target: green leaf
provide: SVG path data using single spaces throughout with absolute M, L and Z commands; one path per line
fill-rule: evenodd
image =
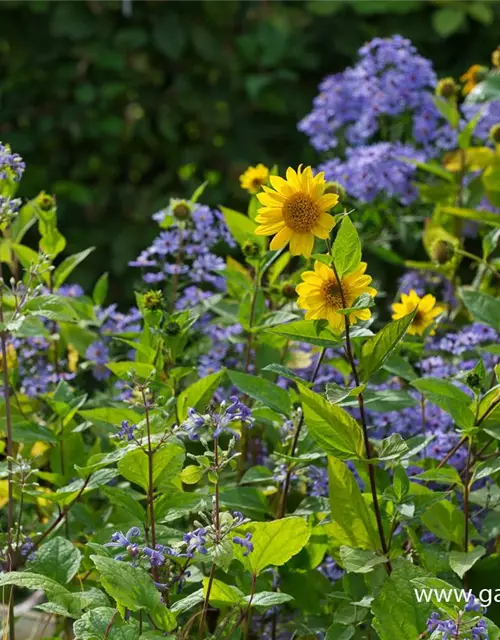
M 494 17 L 494 12 L 491 6 L 490 6 L 485 2 L 477 1 L 468 3 L 467 7 L 467 11 L 471 17 L 484 25 L 489 25 L 493 23 Z
M 79 600 L 68 590 L 52 579 L 42 575 L 26 571 L 24 572 L 13 572 L 0 574 L 0 587 L 8 585 L 14 585 L 23 588 L 33 590 L 41 590 L 45 592 L 47 599 L 62 607 L 67 611 L 69 615 L 75 618 L 81 616 L 81 608 Z
M 465 520 L 463 512 L 450 502 L 445 499 L 432 505 L 426 510 L 421 519 L 424 525 L 439 538 L 453 542 L 459 545 L 463 545 L 465 533 Z
M 98 306 L 103 305 L 107 296 L 108 290 L 108 281 L 109 279 L 107 271 L 100 276 L 93 289 L 92 297 L 94 304 Z
M 400 434 L 394 433 L 382 441 L 380 449 L 377 456 L 377 459 L 383 461 L 394 460 L 398 460 L 405 456 L 409 452 L 409 447 Z
M 426 602 L 418 603 L 415 594 L 415 586 L 411 580 L 425 575 L 423 570 L 406 560 L 399 560 L 393 564 L 393 571 L 390 577 L 386 579 L 371 606 L 374 617 L 373 623 L 380 640 L 393 640 L 397 638 L 416 639 L 425 631 L 427 620 L 434 609 L 434 605 Z
M 103 494 L 110 503 L 121 509 L 126 513 L 128 518 L 135 518 L 136 522 L 142 524 L 146 518 L 146 514 L 144 508 L 131 493 L 130 490 L 126 490 L 113 486 L 105 486 L 100 489 Z
M 179 394 L 177 401 L 177 409 L 178 417 L 180 422 L 184 421 L 187 417 L 189 408 L 194 408 L 202 412 L 205 410 L 217 388 L 222 382 L 225 375 L 225 370 L 220 371 L 209 375 L 204 378 L 198 380 Z
M 355 226 L 349 216 L 344 216 L 342 220 L 341 224 L 333 245 L 332 253 L 334 260 L 336 269 L 340 278 L 353 271 L 359 266 L 361 259 L 361 245 L 358 233 Z
M 182 57 L 188 42 L 188 30 L 176 11 L 167 11 L 158 15 L 154 21 L 152 27 L 152 42 L 155 48 L 171 60 L 178 60 Z M 163 62 L 168 64 L 168 61 Z
M 330 347 L 337 348 L 341 343 L 340 338 L 331 331 L 325 321 L 318 321 L 300 320 L 269 329 L 268 332 L 286 337 L 290 340 L 310 344 L 321 347 Z
M 355 478 L 345 463 L 329 455 L 328 460 L 329 490 L 331 510 L 331 516 L 334 527 L 334 537 L 343 545 L 355 548 L 377 550 L 380 545 L 376 529 L 374 517 L 367 507 Z
M 69 303 L 67 299 L 56 295 L 51 294 L 47 295 L 42 295 L 29 300 L 25 306 L 26 311 L 32 315 L 45 317 L 50 320 L 65 322 L 71 322 L 77 320 L 78 316 L 73 308 Z
M 292 370 L 280 364 L 272 363 L 262 368 L 262 371 L 269 371 L 275 373 L 280 376 L 290 379 L 303 382 L 302 378 L 296 373 Z
M 450 382 L 442 379 L 431 377 L 411 381 L 411 384 L 421 392 L 428 400 L 437 405 L 452 416 L 458 426 L 464 429 L 470 428 L 474 423 L 475 417 L 472 411 L 469 407 L 470 399 L 463 391 Z
M 244 595 L 242 591 L 233 585 L 229 585 L 215 578 L 212 582 L 209 601 L 212 606 L 219 608 L 232 607 L 242 602 Z M 209 578 L 203 578 L 203 593 L 206 598 L 209 582 Z
M 471 484 L 476 481 L 484 479 L 492 476 L 500 471 L 500 460 L 500 459 L 486 460 L 478 464 L 474 471 L 473 478 L 472 476 Z
M 364 453 L 364 446 L 362 430 L 357 421 L 339 406 L 331 404 L 322 397 L 299 383 L 299 387 L 305 420 L 309 433 L 322 448 L 327 453 L 343 459 L 362 458 Z
M 384 365 L 386 361 L 393 352 L 406 333 L 414 318 L 417 310 L 416 309 L 402 318 L 394 321 L 388 324 L 384 327 L 374 336 L 370 338 L 363 344 L 360 362 L 362 373 L 362 378 L 365 382 Z
M 292 557 L 299 553 L 309 540 L 310 534 L 310 528 L 306 521 L 301 518 L 293 517 L 289 517 L 271 522 L 253 522 L 236 530 L 252 533 L 253 551 L 247 556 L 243 556 L 244 551 L 239 546 L 235 550 L 235 555 L 253 574 L 258 575 L 268 566 L 282 566 Z
M 349 573 L 368 573 L 373 571 L 374 567 L 387 561 L 387 557 L 379 555 L 374 550 L 355 549 L 345 546 L 341 546 L 339 551 L 340 555 L 341 566 Z
M 87 612 L 78 620 L 73 624 L 73 632 L 76 640 L 137 640 L 139 633 L 139 625 L 137 621 L 133 619 L 124 622 L 117 614 L 115 610 L 109 607 L 98 607 Z M 113 619 L 113 625 L 109 626 L 112 619 Z
M 9 235 L 14 243 L 19 244 L 22 240 L 25 234 L 33 225 L 36 221 L 36 199 L 27 202 L 20 210 L 18 214 L 10 226 L 9 231 Z
M 141 568 L 132 566 L 125 562 L 121 562 L 103 556 L 91 555 L 91 559 L 94 563 L 100 575 L 101 584 L 109 595 L 121 606 L 134 611 L 145 609 L 151 617 L 156 626 L 165 631 L 171 631 L 176 627 L 175 615 L 161 602 L 159 593 L 156 588 L 150 575 Z
M 68 277 L 78 265 L 86 259 L 88 255 L 94 251 L 96 247 L 91 247 L 85 250 L 67 257 L 54 271 L 54 288 L 57 289 L 66 281 Z
M 460 7 L 445 7 L 440 9 L 439 9 L 433 14 L 432 19 L 433 26 L 436 32 L 441 36 L 446 38 L 459 30 L 465 22 L 466 14 L 464 10 Z
M 292 595 L 280 592 L 274 592 L 265 591 L 254 594 L 251 603 L 251 607 L 261 608 L 263 610 L 267 610 L 273 607 L 281 605 L 294 599 Z M 242 599 L 244 603 L 248 604 L 250 598 L 249 594 Z
M 452 467 L 443 467 L 441 468 L 429 469 L 415 476 L 420 480 L 428 482 L 435 482 L 439 484 L 444 484 L 449 486 L 455 484 L 461 487 L 462 483 L 460 476 L 457 470 Z
M 272 408 L 285 415 L 289 415 L 292 407 L 290 396 L 287 391 L 264 378 L 232 370 L 228 370 L 228 376 L 232 384 L 245 394 L 267 406 Z
M 266 242 L 265 237 L 256 235 L 255 232 L 257 225 L 251 218 L 243 214 L 221 205 L 220 209 L 222 212 L 226 223 L 232 235 L 241 248 L 249 241 L 264 247 Z
M 61 584 L 69 583 L 78 571 L 81 560 L 81 553 L 70 541 L 62 537 L 55 537 L 42 545 L 36 552 L 33 560 L 30 564 L 30 570 L 48 577 Z
M 473 551 L 467 553 L 456 551 L 451 551 L 449 557 L 450 568 L 461 578 L 467 573 L 478 560 L 486 554 L 486 549 L 481 546 L 476 546 Z
M 383 369 L 405 380 L 411 381 L 419 377 L 418 376 L 411 364 L 406 359 L 396 354 L 392 354 L 386 361 L 383 366 Z
M 123 380 L 130 380 L 136 377 L 142 380 L 149 378 L 155 371 L 154 365 L 138 362 L 120 361 L 122 362 L 111 362 L 105 365 L 109 369 L 119 378 Z
M 184 457 L 184 450 L 181 446 L 172 443 L 165 445 L 153 454 L 153 485 L 156 487 L 166 483 L 169 480 L 180 474 Z M 122 476 L 131 482 L 136 484 L 147 490 L 149 483 L 149 477 L 148 456 L 140 447 L 129 452 L 122 458 L 118 461 L 118 469 Z
M 127 420 L 135 424 L 141 421 L 141 416 L 133 410 L 125 407 L 99 407 L 101 408 L 79 410 L 78 413 L 83 419 L 92 422 L 93 424 L 106 423 L 115 426 L 119 425 L 123 420 Z
M 28 247 L 24 245 L 18 244 L 13 244 L 12 248 L 15 254 L 19 260 L 21 264 L 25 269 L 29 269 L 32 264 L 39 262 L 39 253 Z M 49 282 L 49 272 L 47 271 L 41 274 L 41 278 L 48 286 Z
M 485 323 L 500 332 L 500 299 L 491 296 L 485 293 L 475 290 L 462 288 L 460 291 L 461 296 L 466 306 L 476 321 Z
M 192 465 L 187 465 L 182 471 L 180 477 L 182 482 L 189 485 L 196 484 L 203 476 L 205 472 L 202 466 Z
M 496 227 L 500 227 L 500 220 L 498 214 L 488 211 L 455 207 L 441 206 L 439 210 L 441 213 L 485 224 Z

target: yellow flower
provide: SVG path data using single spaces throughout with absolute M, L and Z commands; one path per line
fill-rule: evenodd
M 79 354 L 75 347 L 71 344 L 68 344 L 68 351 L 67 355 L 68 363 L 68 370 L 73 373 L 77 372 L 77 367 L 79 359 Z
M 255 194 L 260 191 L 263 185 L 267 184 L 269 177 L 269 170 L 264 164 L 259 164 L 256 166 L 249 166 L 245 172 L 240 177 L 240 183 L 242 188 L 246 190 L 251 194 Z
M 11 370 L 17 367 L 17 354 L 15 348 L 13 344 L 9 343 L 6 348 L 6 354 L 7 366 L 8 370 Z M 3 357 L 0 351 L 0 370 L 3 364 Z
M 305 319 L 326 319 L 333 330 L 340 333 L 344 328 L 346 316 L 337 312 L 341 309 L 352 307 L 357 298 L 366 293 L 373 297 L 377 294 L 376 290 L 369 286 L 372 280 L 371 276 L 365 274 L 367 264 L 363 262 L 352 272 L 343 276 L 341 280 L 342 294 L 333 269 L 319 261 L 315 261 L 314 271 L 307 271 L 302 274 L 303 282 L 297 286 L 297 292 L 299 296 L 297 303 L 299 307 L 306 310 Z M 367 320 L 372 316 L 369 308 L 351 312 L 348 317 L 351 324 L 355 323 L 359 320 Z
M 483 81 L 485 78 L 488 70 L 483 66 L 476 64 L 470 67 L 460 78 L 461 82 L 465 83 L 462 92 L 465 96 L 472 91 L 476 85 Z
M 436 303 L 436 299 L 432 294 L 427 294 L 420 298 L 414 290 L 410 290 L 409 294 L 401 293 L 401 302 L 392 304 L 393 313 L 392 318 L 395 320 L 402 318 L 410 313 L 416 308 L 418 309 L 415 317 L 407 332 L 413 335 L 423 335 L 427 328 L 433 324 L 436 318 L 445 310 L 444 306 Z M 436 330 L 432 330 L 429 334 L 433 335 Z
M 323 171 L 314 177 L 310 166 L 302 170 L 301 165 L 296 172 L 293 168 L 287 168 L 286 179 L 271 175 L 270 180 L 273 189 L 264 186 L 265 193 L 259 193 L 257 197 L 263 206 L 259 210 L 256 220 L 259 224 L 255 232 L 258 235 L 275 235 L 270 245 L 270 250 L 279 250 L 289 243 L 291 255 L 302 255 L 309 257 L 313 249 L 315 237 L 327 239 L 335 223 L 334 217 L 326 213 L 339 201 L 338 193 L 325 193 L 326 185 Z

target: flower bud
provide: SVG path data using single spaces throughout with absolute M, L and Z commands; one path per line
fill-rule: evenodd
M 144 294 L 143 302 L 146 309 L 151 310 L 155 310 L 161 307 L 163 303 L 163 295 L 161 291 L 157 290 L 150 290 Z
M 191 207 L 189 202 L 183 200 L 179 200 L 174 204 L 172 206 L 172 212 L 175 218 L 179 220 L 184 220 L 188 219 L 191 215 Z
M 497 123 L 490 128 L 489 135 L 492 141 L 500 144 L 500 123 Z
M 448 99 L 455 97 L 458 93 L 459 88 L 454 79 L 450 77 L 439 80 L 436 90 L 436 95 L 443 98 Z
M 297 296 L 296 289 L 294 285 L 290 283 L 284 283 L 281 289 L 281 293 L 285 298 L 290 299 L 295 299 Z
M 179 334 L 180 330 L 180 326 L 177 322 L 173 321 L 169 321 L 166 325 L 165 328 L 165 332 L 169 335 L 174 336 Z
M 481 387 L 481 379 L 479 375 L 475 373 L 469 373 L 465 378 L 465 382 L 467 386 L 474 390 L 475 389 L 480 389 Z
M 345 198 L 346 194 L 345 188 L 339 183 L 337 182 L 327 182 L 326 187 L 324 192 L 330 194 L 336 194 L 340 197 L 338 198 L 341 199 Z
M 37 198 L 37 204 L 42 211 L 49 211 L 55 207 L 56 202 L 55 197 L 45 193 L 46 192 L 41 192 Z
M 243 254 L 248 258 L 255 258 L 260 256 L 261 251 L 261 247 L 255 242 L 248 241 L 244 243 L 242 248 Z
M 493 67 L 498 68 L 500 68 L 500 47 L 499 45 L 492 53 L 491 59 Z
M 438 240 L 433 244 L 431 251 L 431 256 L 434 262 L 441 265 L 445 265 L 452 259 L 455 252 L 454 246 L 449 242 L 445 240 Z

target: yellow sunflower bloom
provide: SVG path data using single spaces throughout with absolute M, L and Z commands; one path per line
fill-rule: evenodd
M 240 175 L 240 186 L 251 194 L 255 194 L 259 192 L 263 186 L 267 184 L 269 177 L 269 170 L 264 164 L 259 164 L 255 166 L 249 166 L 244 173 Z
M 432 294 L 427 294 L 420 298 L 414 290 L 410 290 L 409 294 L 401 293 L 401 302 L 392 304 L 393 313 L 392 318 L 395 320 L 402 318 L 410 313 L 416 308 L 418 309 L 415 317 L 407 332 L 413 335 L 423 335 L 427 328 L 433 324 L 438 316 L 445 310 L 444 306 L 436 303 L 436 299 Z M 435 334 L 435 330 L 431 330 L 431 335 Z
M 484 80 L 487 74 L 488 70 L 487 68 L 478 64 L 474 64 L 459 78 L 464 84 L 462 92 L 465 95 L 469 94 L 474 88 L 478 84 Z
M 254 233 L 258 235 L 274 235 L 270 245 L 270 250 L 278 250 L 290 243 L 290 251 L 292 255 L 303 255 L 308 258 L 312 253 L 315 237 L 327 239 L 335 223 L 334 218 L 327 212 L 336 205 L 339 199 L 338 193 L 325 193 L 327 186 L 322 172 L 313 177 L 311 166 L 302 170 L 300 166 L 297 171 L 291 168 L 287 169 L 286 180 L 278 176 L 269 176 L 272 189 L 264 186 L 264 192 L 256 195 L 263 206 L 259 209 L 256 221 L 259 225 Z
M 352 272 L 341 277 L 342 295 L 333 269 L 319 261 L 315 261 L 314 271 L 307 271 L 302 274 L 302 283 L 298 285 L 296 289 L 299 296 L 297 303 L 299 307 L 306 310 L 305 319 L 326 319 L 332 329 L 336 332 L 341 332 L 345 327 L 345 315 L 341 314 L 339 310 L 352 307 L 357 298 L 366 293 L 373 297 L 378 293 L 373 287 L 369 286 L 372 281 L 371 276 L 365 274 L 367 264 L 363 262 Z M 368 320 L 371 316 L 370 309 L 362 309 L 349 314 L 349 320 L 352 325 L 359 320 Z

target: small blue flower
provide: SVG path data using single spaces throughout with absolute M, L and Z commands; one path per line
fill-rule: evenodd
M 166 559 L 162 552 L 165 550 L 163 546 L 157 544 L 154 549 L 147 547 L 143 547 L 143 552 L 149 559 L 152 567 L 159 567 L 165 563 Z
M 243 556 L 248 556 L 254 549 L 253 543 L 251 542 L 252 538 L 252 535 L 249 531 L 245 536 L 245 538 L 240 537 L 236 536 L 232 538 L 233 543 L 237 544 L 241 546 L 245 549 Z
M 120 439 L 126 440 L 130 441 L 134 439 L 134 432 L 138 427 L 134 424 L 130 425 L 128 419 L 121 422 L 121 427 L 116 436 Z
M 197 551 L 205 556 L 208 552 L 205 546 L 207 542 L 206 539 L 206 528 L 199 528 L 184 535 L 184 541 L 187 545 L 187 556 L 192 558 Z

